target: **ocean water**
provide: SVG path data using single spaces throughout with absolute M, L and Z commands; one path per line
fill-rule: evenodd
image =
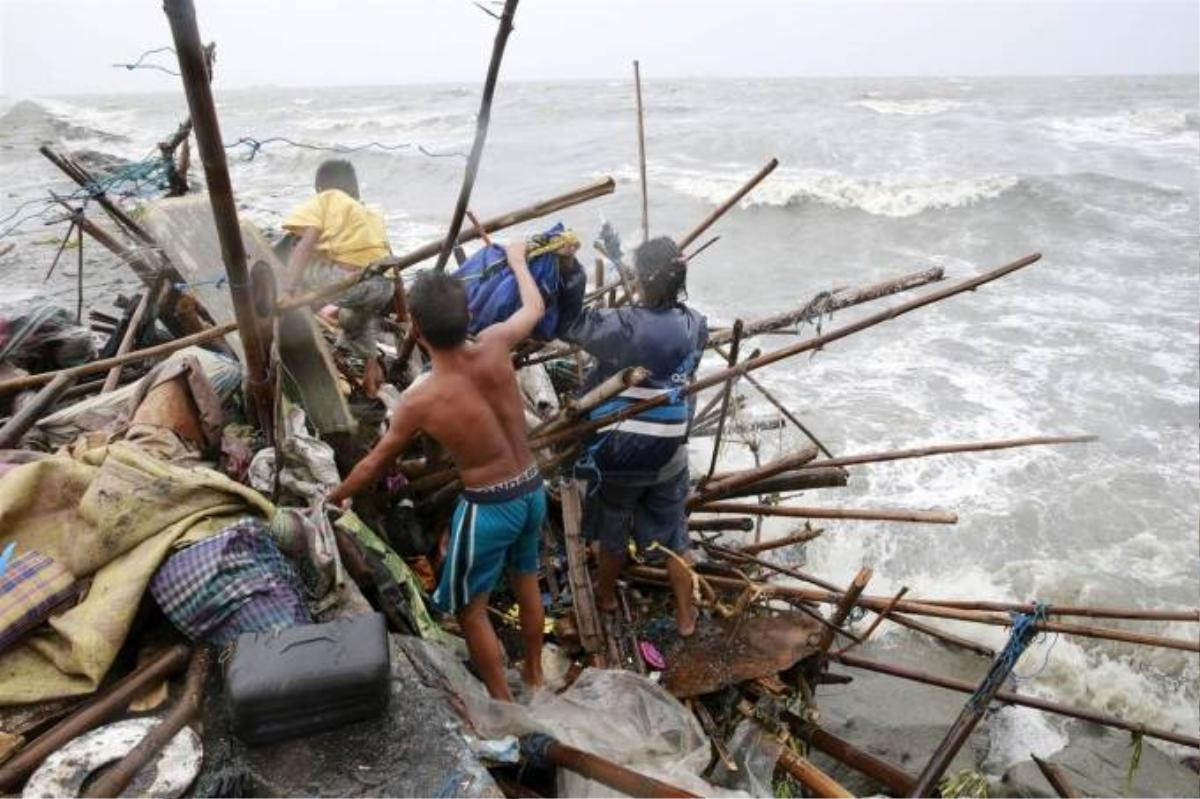
M 811 505 L 949 508 L 961 516 L 956 527 L 833 521 L 807 552 L 808 570 L 845 583 L 862 564 L 874 567 L 873 594 L 910 586 L 910 595 L 1146 606 L 1200 606 L 1200 117 L 1196 77 L 1143 78 L 655 80 L 644 85 L 652 234 L 682 234 L 773 155 L 782 165 L 714 230 L 722 239 L 692 264 L 689 298 L 719 324 L 800 306 L 819 290 L 860 285 L 939 264 L 953 281 L 1039 251 L 1042 261 L 1005 279 L 768 369 L 761 376 L 838 454 L 1036 434 L 1097 433 L 1097 444 L 930 458 L 856 468 L 849 488 L 806 496 Z M 224 139 L 284 137 L 311 145 L 412 144 L 409 148 L 354 153 L 365 199 L 383 208 L 396 251 L 434 239 L 449 219 L 473 129 L 478 87 L 453 85 L 226 91 L 216 87 Z M 634 244 L 639 211 L 632 87 L 627 82 L 501 84 L 472 208 L 483 217 L 613 174 L 617 193 L 562 214 L 562 220 L 589 236 L 608 218 Z M 1200 671 L 1196 654 L 1089 640 L 1052 638 L 1038 643 L 1019 666 L 1023 690 L 1164 726 L 1200 733 Z M 182 94 L 40 99 L 0 126 L 0 218 L 61 180 L 29 147 L 51 119 L 66 146 L 141 158 L 187 114 Z M 249 160 L 247 146 L 229 149 L 235 192 L 244 211 L 268 227 L 311 190 L 312 173 L 325 154 L 275 142 Z M 34 218 L 11 238 L 19 246 L 0 261 L 7 274 L 2 303 L 46 294 L 73 303 L 73 279 L 42 285 L 48 231 Z M 929 647 L 908 632 L 885 624 L 878 644 L 945 671 L 979 674 L 976 662 Z M 1057 721 L 1032 713 L 1019 724 L 1020 738 L 1062 743 Z M 88 286 L 110 291 L 133 283 L 110 269 L 87 274 Z M 1007 631 L 941 623 L 945 628 L 999 646 Z M 1196 625 L 1138 623 L 1135 629 L 1195 638 Z M 798 443 L 789 433 L 763 435 L 766 454 Z M 901 299 L 838 313 L 826 329 Z M 795 340 L 775 335 L 754 343 L 768 350 Z M 769 412 L 746 386 L 751 412 Z M 747 458 L 737 445 L 728 446 L 729 463 Z

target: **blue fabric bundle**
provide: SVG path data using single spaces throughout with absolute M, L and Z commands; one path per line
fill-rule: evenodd
M 470 316 L 469 333 L 473 335 L 490 326 L 507 319 L 519 309 L 521 304 L 518 287 L 502 246 L 493 244 L 484 247 L 465 261 L 455 274 L 466 286 Z M 560 281 L 557 253 L 545 253 L 529 260 L 530 272 L 537 284 L 546 306 L 545 313 L 531 335 L 547 341 L 556 337 L 560 321 L 559 298 L 562 285 Z M 544 241 L 562 233 L 565 229 L 562 223 L 558 223 L 539 237 Z

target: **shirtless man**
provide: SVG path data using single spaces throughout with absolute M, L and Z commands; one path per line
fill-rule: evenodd
M 432 358 L 432 374 L 406 391 L 387 432 L 328 498 L 337 505 L 371 485 L 405 449 L 417 432 L 423 432 L 445 447 L 457 465 L 464 488 L 452 519 L 450 542 L 433 602 L 442 610 L 455 614 L 467 643 L 473 665 L 494 698 L 513 701 L 505 678 L 500 645 L 487 614 L 488 600 L 503 567 L 509 567 L 510 582 L 517 597 L 525 657 L 522 677 L 534 689 L 542 682 L 541 656 L 544 615 L 537 578 L 539 534 L 547 510 L 543 482 L 527 442 L 523 406 L 511 360 L 511 350 L 528 336 L 544 313 L 544 303 L 526 263 L 524 243 L 515 243 L 505 248 L 519 288 L 522 307 L 506 320 L 482 330 L 476 339 L 466 337 L 469 319 L 465 287 L 456 277 L 430 272 L 421 274 L 408 291 L 408 305 L 418 338 Z

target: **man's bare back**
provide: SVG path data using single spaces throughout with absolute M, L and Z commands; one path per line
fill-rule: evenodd
M 415 426 L 445 447 L 458 468 L 463 485 L 469 488 L 490 486 L 521 474 L 535 462 L 527 443 L 523 406 L 507 343 L 485 329 L 476 340 L 465 343 L 440 364 L 436 360 L 431 375 L 405 393 L 403 401 Z

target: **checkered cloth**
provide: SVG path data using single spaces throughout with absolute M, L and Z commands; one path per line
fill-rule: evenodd
M 151 593 L 164 612 L 179 629 L 194 640 L 202 640 L 222 646 L 233 641 L 242 632 L 271 632 L 311 622 L 311 617 L 301 598 L 299 581 L 291 565 L 280 552 L 267 526 L 258 518 L 245 518 L 230 526 L 217 535 L 194 544 L 172 555 L 159 570 L 151 582 Z
M 28 550 L 13 560 L 0 576 L 0 651 L 3 651 L 18 640 L 26 633 L 46 620 L 55 608 L 75 596 L 77 586 L 72 574 L 56 561 L 34 550 Z

